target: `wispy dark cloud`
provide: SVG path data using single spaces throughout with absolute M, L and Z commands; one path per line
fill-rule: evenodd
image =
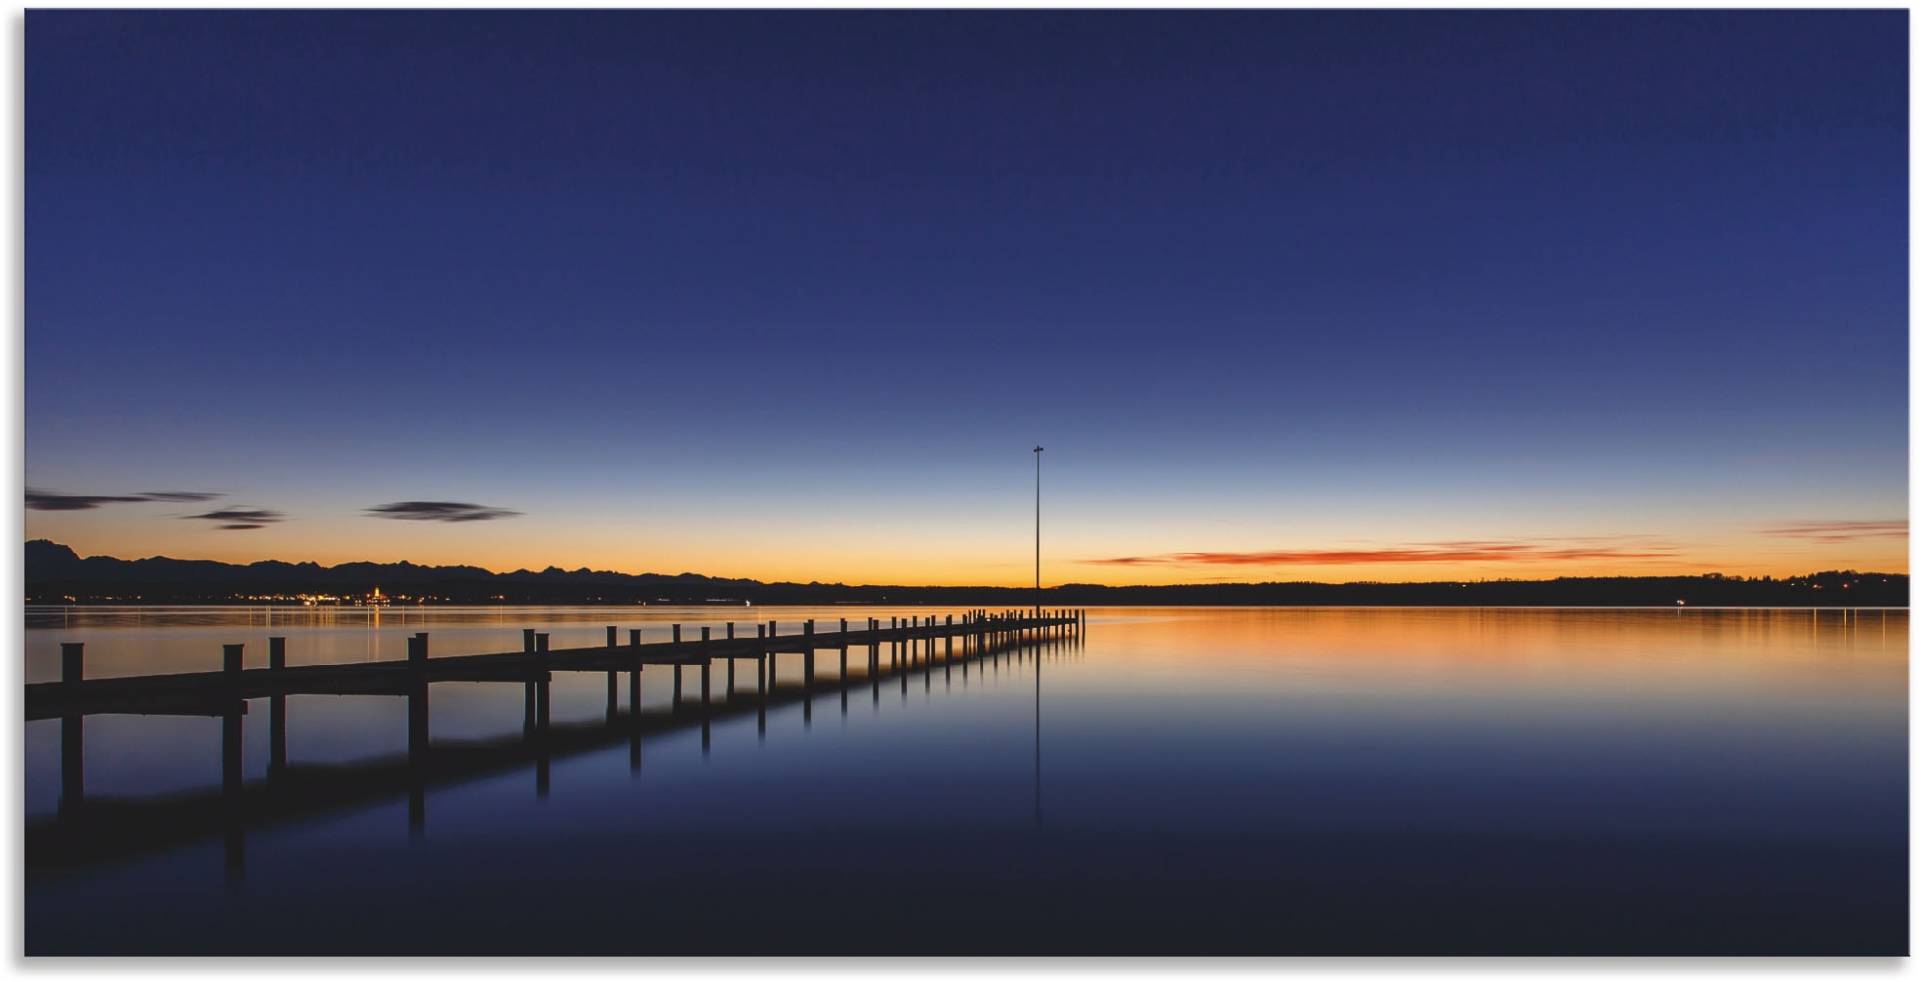
M 165 491 L 118 495 L 94 495 L 68 494 L 28 488 L 25 493 L 25 505 L 27 509 L 53 511 L 92 510 L 108 504 L 158 502 L 203 502 L 223 496 L 217 493 L 185 491 Z
M 1821 544 L 1837 544 L 1877 538 L 1906 538 L 1910 532 L 1908 522 L 1904 520 L 1814 520 L 1781 523 L 1762 528 L 1761 533 L 1769 536 L 1799 539 Z
M 486 521 L 519 516 L 521 512 L 501 508 L 461 502 L 427 501 L 403 501 L 369 507 L 365 510 L 372 516 L 391 519 L 454 522 Z
M 1534 541 L 1463 541 L 1401 544 L 1374 548 L 1185 552 L 1083 559 L 1084 564 L 1131 566 L 1144 565 L 1248 565 L 1252 566 L 1561 561 L 1634 559 L 1649 560 L 1673 558 L 1675 550 L 1672 546 L 1639 542 L 1607 544 L 1591 539 L 1557 539 Z
M 187 520 L 203 520 L 215 522 L 218 530 L 253 530 L 284 520 L 284 515 L 280 512 L 266 509 L 246 507 L 229 507 L 198 514 L 182 516 Z
M 138 495 L 141 499 L 151 501 L 180 502 L 203 502 L 213 500 L 224 495 L 218 493 L 186 491 L 148 491 Z

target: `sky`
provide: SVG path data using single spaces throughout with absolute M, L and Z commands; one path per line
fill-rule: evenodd
M 1040 454 L 1047 582 L 1353 581 L 1907 568 L 1907 15 L 1906 11 L 580 12 L 30 12 L 26 28 L 26 532 L 92 554 L 616 569 L 845 582 L 1012 584 L 1032 581 L 1034 452 Z

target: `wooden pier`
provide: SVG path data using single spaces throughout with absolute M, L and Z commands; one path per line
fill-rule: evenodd
M 431 658 L 426 632 L 409 637 L 407 660 L 287 667 L 284 638 L 270 638 L 268 668 L 242 669 L 242 645 L 223 645 L 221 671 L 85 680 L 82 645 L 63 644 L 63 681 L 27 685 L 27 719 L 62 719 L 62 786 L 58 818 L 29 829 L 29 864 L 44 868 L 83 863 L 227 830 L 229 871 L 242 867 L 244 826 L 377 797 L 407 788 L 410 825 L 423 828 L 427 788 L 533 762 L 538 792 L 546 793 L 550 758 L 629 738 L 631 766 L 638 770 L 643 733 L 698 724 L 707 748 L 713 721 L 756 712 L 764 735 L 768 707 L 799 701 L 810 723 L 816 687 L 815 658 L 821 650 L 838 653 L 835 681 L 844 712 L 850 688 L 849 655 L 864 653 L 863 683 L 871 686 L 877 704 L 882 680 L 947 670 L 984 658 L 1034 651 L 1081 637 L 1085 610 L 992 613 L 982 610 L 945 618 L 899 617 L 821 632 L 811 620 L 784 634 L 778 620 L 754 624 L 752 637 L 728 622 L 721 637 L 708 624 L 696 639 L 670 624 L 670 640 L 645 644 L 642 630 L 608 626 L 605 646 L 550 649 L 547 634 L 525 630 L 520 652 Z M 195 715 L 223 719 L 220 792 L 156 802 L 88 801 L 85 792 L 82 719 L 89 714 Z M 289 780 L 286 747 L 287 696 L 316 694 L 401 696 L 409 699 L 407 751 L 404 761 L 358 768 L 302 768 L 301 779 Z M 428 689 L 433 683 L 516 683 L 526 687 L 522 734 L 462 747 L 432 746 L 429 735 Z M 553 726 L 550 716 L 550 685 L 555 671 L 606 672 L 607 721 L 590 726 Z M 240 722 L 251 698 L 268 700 L 269 760 L 264 786 L 243 781 Z M 673 695 L 665 718 L 640 713 L 642 667 L 671 666 Z M 781 688 L 778 672 L 780 654 L 799 655 L 797 683 Z M 715 660 L 726 660 L 725 702 L 715 705 L 712 676 Z M 743 701 L 733 665 L 754 661 Z M 699 667 L 698 697 L 682 692 L 688 667 Z M 628 711 L 619 712 L 620 673 L 626 673 Z

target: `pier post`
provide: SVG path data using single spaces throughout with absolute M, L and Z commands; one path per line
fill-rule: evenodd
M 710 710 L 711 700 L 710 682 L 712 658 L 706 651 L 709 647 L 711 639 L 711 628 L 704 625 L 701 629 L 701 643 L 703 650 L 703 657 L 701 663 L 701 699 L 703 711 Z
M 83 680 L 84 654 L 84 644 L 77 642 L 62 642 L 61 647 L 61 680 L 63 684 L 76 685 Z
M 536 681 L 528 680 L 524 685 L 524 708 L 523 737 L 530 739 L 534 734 L 537 721 L 536 692 Z
M 803 662 L 803 687 L 810 692 L 814 681 L 814 621 L 810 619 L 805 621 L 803 630 L 806 646 Z
M 536 660 L 539 670 L 536 686 L 535 725 L 533 733 L 536 756 L 536 795 L 541 798 L 549 796 L 551 783 L 551 762 L 549 732 L 551 720 L 551 674 L 549 669 L 550 635 L 543 632 L 534 634 Z
M 756 695 L 764 707 L 768 679 L 767 660 L 766 652 L 763 647 L 756 656 L 757 673 L 756 686 Z M 757 637 L 764 642 L 766 630 L 764 624 L 756 624 Z
M 672 625 L 672 642 L 676 649 L 673 653 L 676 658 L 672 663 L 673 677 L 672 711 L 676 714 L 680 711 L 683 691 L 682 663 L 677 659 L 680 654 L 679 647 L 682 643 L 681 625 L 677 623 Z
M 535 655 L 540 669 L 536 684 L 536 734 L 544 738 L 550 724 L 551 682 L 551 675 L 547 668 L 550 649 L 550 634 L 538 632 L 535 636 Z
M 76 813 L 84 802 L 84 760 L 83 715 L 76 713 L 62 715 L 61 740 L 61 794 L 59 802 L 60 813 Z M 84 644 L 77 642 L 61 643 L 61 680 L 64 685 L 78 686 L 83 679 Z
M 425 785 L 430 745 L 428 682 L 423 674 L 413 683 L 413 689 L 407 697 L 409 722 L 408 737 L 409 790 L 408 805 L 408 817 L 410 833 L 417 836 L 425 832 Z M 425 637 L 417 638 L 417 647 L 422 650 L 424 663 Z
M 244 824 L 241 793 L 243 788 L 242 715 L 247 705 L 241 697 L 240 678 L 243 666 L 243 644 L 223 644 L 223 674 L 229 697 L 222 716 L 222 775 L 224 867 L 228 883 L 237 883 L 244 875 L 245 851 Z
M 764 742 L 766 727 L 767 689 L 769 677 L 767 650 L 762 645 L 756 653 L 756 702 L 757 728 L 759 739 Z M 766 631 L 766 624 L 756 624 L 756 634 L 764 642 Z
M 629 713 L 637 726 L 641 703 L 641 630 L 637 628 L 629 628 L 629 643 L 632 650 L 632 666 L 629 672 Z
M 429 686 L 423 678 L 414 682 L 414 690 L 408 695 L 409 703 L 409 762 L 415 765 L 422 764 L 429 748 L 428 707 L 427 695 Z
M 529 679 L 524 685 L 525 709 L 523 734 L 528 737 L 532 737 L 536 722 L 536 682 Z M 524 654 L 530 657 L 536 656 L 536 631 L 532 628 L 524 628 L 522 632 Z
M 270 780 L 283 776 L 286 768 L 286 695 L 276 694 L 269 698 L 269 756 L 268 775 Z M 286 669 L 286 637 L 269 637 L 269 670 L 277 672 Z
M 232 700 L 223 714 L 223 794 L 230 798 L 238 797 L 242 785 L 241 711 L 245 703 L 239 699 L 239 678 L 242 670 L 243 644 L 223 644 L 223 670 L 232 692 Z
M 606 692 L 607 696 L 606 713 L 607 722 L 611 723 L 616 719 L 618 708 L 618 670 L 609 669 L 606 676 Z M 606 646 L 610 652 L 618 648 L 618 626 L 610 625 L 605 627 L 606 637 Z

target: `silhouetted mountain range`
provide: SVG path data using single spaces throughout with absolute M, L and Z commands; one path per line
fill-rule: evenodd
M 330 566 L 269 560 L 247 564 L 159 557 L 130 560 L 101 556 L 81 558 L 69 546 L 35 539 L 24 546 L 27 602 L 294 602 L 297 595 L 361 596 L 377 588 L 396 599 L 459 603 L 694 603 L 751 601 L 756 604 L 903 603 L 1016 606 L 1033 602 L 1033 590 L 1013 587 L 861 585 L 773 582 L 682 574 L 639 574 L 555 568 L 496 573 L 478 567 L 359 562 Z M 1707 575 L 1413 583 L 1345 583 L 1283 582 L 1138 586 L 1071 584 L 1049 587 L 1042 602 L 1055 605 L 1675 605 L 1901 606 L 1908 603 L 1908 577 L 1903 574 L 1853 572 L 1849 569 L 1778 579 Z

